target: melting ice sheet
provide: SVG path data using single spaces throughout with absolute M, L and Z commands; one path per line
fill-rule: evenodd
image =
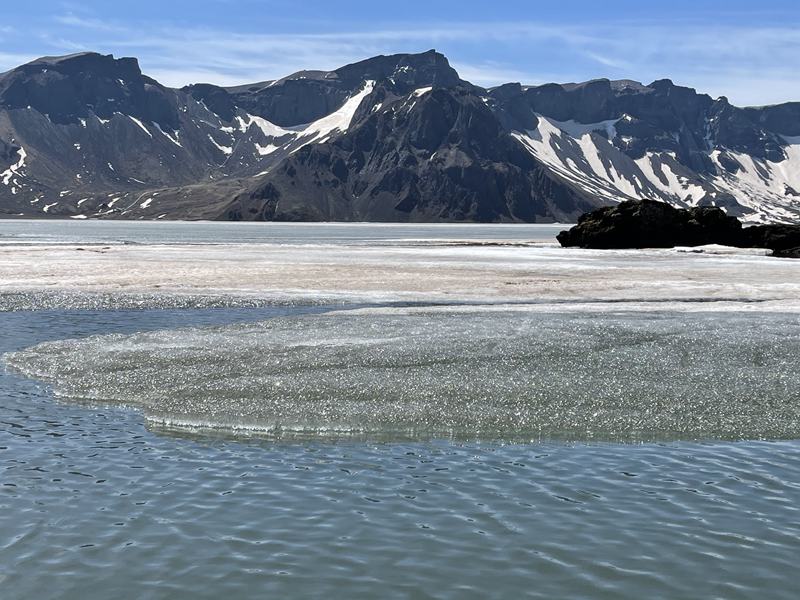
M 421 436 L 456 435 L 509 438 L 564 436 L 573 438 L 712 437 L 788 437 L 800 435 L 800 316 L 785 314 L 704 313 L 548 314 L 534 311 L 447 307 L 419 309 L 368 309 L 274 319 L 254 324 L 95 337 L 46 343 L 4 357 L 9 365 L 27 375 L 52 383 L 58 396 L 82 402 L 121 404 L 140 408 L 149 422 L 174 427 L 240 429 L 277 433 L 408 435 Z

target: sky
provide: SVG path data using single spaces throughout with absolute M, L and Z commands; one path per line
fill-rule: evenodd
M 513 81 L 529 84 L 584 81 L 597 78 L 632 79 L 646 83 L 666 78 L 714 96 L 726 96 L 737 105 L 765 105 L 800 99 L 800 2 L 796 0 L 672 0 L 665 2 L 622 0 L 477 0 L 326 0 L 136 0 L 69 1 L 55 0 L 2 1 L 0 9 L 0 73 L 37 57 L 87 51 L 138 57 L 143 71 L 166 85 L 178 87 L 190 83 L 205 82 L 230 85 L 273 79 L 304 69 L 331 69 L 375 55 L 436 49 L 445 54 L 463 78 L 487 87 Z

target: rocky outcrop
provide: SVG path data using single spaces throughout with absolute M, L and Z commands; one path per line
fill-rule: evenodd
M 581 216 L 576 226 L 559 234 L 557 238 L 561 246 L 602 249 L 651 248 L 666 248 L 678 246 L 698 246 L 712 244 L 753 248 L 764 248 L 772 250 L 775 256 L 794 258 L 800 257 L 800 225 L 763 225 L 744 228 L 739 220 L 728 215 L 720 208 L 702 207 L 687 209 L 678 209 L 661 202 L 646 200 L 623 202 L 613 207 L 604 207 Z
M 62 57 L 45 57 L 22 66 L 0 77 L 0 107 L 8 109 L 34 110 L 48 118 L 51 122 L 62 125 L 77 124 L 90 117 L 110 119 L 116 114 L 126 114 L 145 122 L 157 122 L 165 129 L 173 130 L 179 127 L 178 107 L 174 93 L 154 80 L 143 75 L 136 58 L 116 58 L 93 53 L 81 53 Z
M 785 253 L 790 254 L 800 248 L 800 225 L 791 225 L 774 224 L 770 225 L 760 225 L 749 227 L 743 230 L 739 245 L 745 247 L 755 247 L 771 249 L 776 255 Z
M 576 226 L 559 234 L 557 238 L 561 246 L 605 249 L 670 247 L 679 246 L 694 246 L 710 244 L 735 245 L 740 240 L 742 229 L 741 222 L 718 208 L 708 207 L 698 207 L 687 210 L 679 209 L 658 201 L 644 200 L 640 201 L 625 201 L 616 206 L 602 208 L 581 216 Z
M 800 245 L 799 247 L 791 248 L 783 250 L 774 251 L 773 256 L 781 258 L 793 258 L 797 259 L 800 258 Z

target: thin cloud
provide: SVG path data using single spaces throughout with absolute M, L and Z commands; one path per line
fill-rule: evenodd
M 72 14 L 63 15 L 57 16 L 53 19 L 59 24 L 71 27 L 78 27 L 96 31 L 107 32 L 117 31 L 118 32 L 126 32 L 125 28 L 99 19 L 79 16 Z
M 539 75 L 519 70 L 514 69 L 502 64 L 489 62 L 475 64 L 464 62 L 454 62 L 452 65 L 463 79 L 484 87 L 492 87 L 512 82 L 520 83 L 530 85 L 537 85 L 546 82 Z
M 6 72 L 18 66 L 32 61 L 39 57 L 31 54 L 17 53 L 6 53 L 0 52 L 0 73 Z
M 800 51 L 800 29 L 789 22 L 785 26 L 755 27 L 684 22 L 677 28 L 674 23 L 623 22 L 587 25 L 540 23 L 456 23 L 423 27 L 408 25 L 355 31 L 287 33 L 247 33 L 204 28 L 177 28 L 168 24 L 151 24 L 146 28 L 97 19 L 89 14 L 73 12 L 53 18 L 60 29 L 46 40 L 51 47 L 68 51 L 90 48 L 140 57 L 144 70 L 168 85 L 179 86 L 202 80 L 228 85 L 277 78 L 304 68 L 331 69 L 378 54 L 421 51 L 435 47 L 449 56 L 464 78 L 485 86 L 512 81 L 533 84 L 549 81 L 575 81 L 600 77 L 637 79 L 646 82 L 665 77 L 716 95 L 726 95 L 739 104 L 776 102 L 800 97 L 800 84 L 796 76 Z M 474 57 L 486 54 L 509 57 L 505 60 L 485 61 Z M 520 56 L 531 56 L 530 64 L 520 68 Z
M 590 51 L 586 52 L 586 56 L 592 60 L 604 66 L 620 70 L 629 69 L 633 66 L 629 61 L 609 57 Z

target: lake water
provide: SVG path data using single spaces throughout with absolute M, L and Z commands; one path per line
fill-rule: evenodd
M 15 368 L 0 372 L 0 598 L 21 599 L 288 597 L 375 598 L 797 598 L 800 545 L 800 323 L 795 313 L 540 313 L 505 307 L 371 307 L 356 309 L 297 305 L 241 309 L 48 310 L 0 312 L 0 351 Z M 114 225 L 95 242 L 124 241 Z M 163 235 L 143 226 L 138 240 Z M 503 239 L 483 229 L 478 239 Z M 362 243 L 344 232 L 342 244 Z M 193 244 L 204 236 L 190 227 Z
M 464 224 L 379 224 L 357 223 L 314 223 L 141 221 L 51 220 L 15 220 L 0 220 L 0 243 L 61 243 L 96 244 L 119 243 L 154 244 L 288 244 L 293 245 L 312 244 L 402 244 L 412 240 L 442 241 L 451 240 L 496 240 L 538 242 L 554 242 L 557 233 L 570 226 L 557 224 L 506 224 L 502 225 Z

